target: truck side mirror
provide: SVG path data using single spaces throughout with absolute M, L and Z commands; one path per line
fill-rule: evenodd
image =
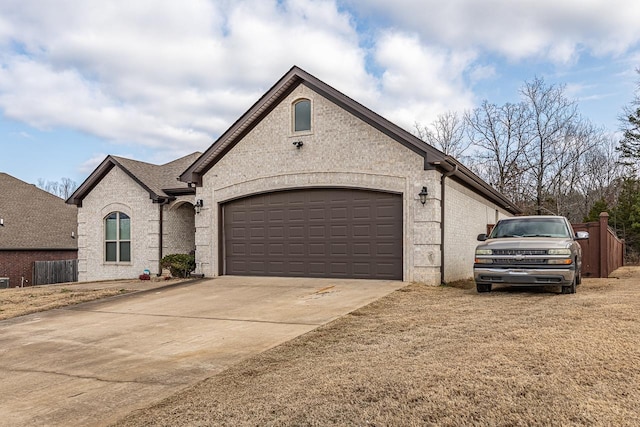
M 486 241 L 487 239 L 487 234 L 483 233 L 477 236 L 477 240 L 480 241 Z
M 589 239 L 589 233 L 585 231 L 579 231 L 577 232 L 576 233 L 575 240 L 584 240 Z

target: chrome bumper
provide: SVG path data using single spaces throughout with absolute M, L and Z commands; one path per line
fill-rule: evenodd
M 575 274 L 575 269 L 571 268 L 524 269 L 520 268 L 474 267 L 474 278 L 476 283 L 487 284 L 501 284 L 501 283 L 513 285 L 569 285 L 574 282 Z

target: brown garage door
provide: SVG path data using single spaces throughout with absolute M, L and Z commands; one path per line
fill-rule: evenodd
M 268 193 L 228 202 L 223 207 L 224 274 L 236 275 L 395 279 L 402 280 L 402 196 L 397 194 L 351 189 L 308 189 Z

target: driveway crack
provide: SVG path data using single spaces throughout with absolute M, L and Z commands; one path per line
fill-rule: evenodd
M 223 321 L 238 322 L 261 323 L 272 324 L 291 325 L 310 326 L 319 326 L 324 323 L 312 322 L 295 322 L 277 321 L 253 319 L 232 318 L 201 316 L 190 316 L 166 314 L 141 313 L 100 310 L 89 310 L 76 307 L 69 307 L 64 310 L 108 314 L 155 317 L 187 319 L 206 320 Z
M 146 385 L 174 386 L 184 384 L 179 382 L 173 383 L 168 383 L 156 381 L 121 380 L 115 380 L 103 378 L 96 376 L 88 375 L 72 374 L 49 370 L 24 369 L 14 368 L 3 368 L 2 370 L 7 372 L 24 373 L 40 373 L 61 376 L 69 378 L 78 379 L 92 380 L 105 383 L 118 384 L 135 384 Z

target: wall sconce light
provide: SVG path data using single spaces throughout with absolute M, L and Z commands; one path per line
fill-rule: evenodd
M 294 141 L 293 144 L 297 149 L 300 149 L 303 145 L 303 141 Z
M 423 205 L 427 202 L 426 201 L 428 195 L 428 191 L 426 187 L 427 186 L 423 186 L 419 194 L 420 201 Z
M 4 226 L 4 219 L 2 218 L 0 218 L 0 226 Z
M 75 231 L 72 231 L 71 234 L 71 238 L 74 239 L 75 239 L 76 235 L 75 237 Z
M 199 214 L 201 211 L 202 206 L 203 208 L 203 200 L 201 199 L 197 199 L 196 202 L 195 206 L 194 204 L 196 214 Z

